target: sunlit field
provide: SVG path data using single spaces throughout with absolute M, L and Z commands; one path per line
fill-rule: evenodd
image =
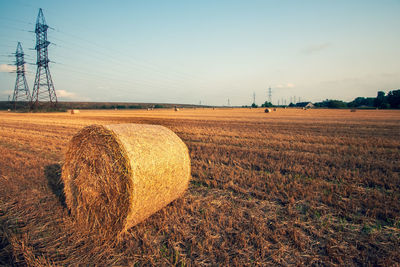
M 38 266 L 49 265 L 222 265 L 336 265 L 400 265 L 400 110 L 322 110 L 280 109 L 268 114 L 262 109 L 198 109 L 173 110 L 81 110 L 80 114 L 60 113 L 22 113 L 0 112 L 0 266 L 9 264 Z M 188 191 L 180 198 L 130 230 L 119 243 L 86 233 L 75 224 L 64 202 L 61 185 L 54 182 L 59 176 L 67 143 L 78 130 L 88 124 L 141 123 L 162 125 L 174 131 L 188 146 L 191 159 L 192 177 Z

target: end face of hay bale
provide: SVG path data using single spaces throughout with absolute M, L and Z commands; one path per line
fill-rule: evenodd
M 94 230 L 116 233 L 126 230 L 140 222 L 183 194 L 187 188 L 190 177 L 190 160 L 187 147 L 178 136 L 167 128 L 161 126 L 132 124 L 117 124 L 105 126 L 93 125 L 85 128 L 72 138 L 68 148 L 62 174 L 65 186 L 66 202 L 72 213 L 79 222 Z
M 93 125 L 83 129 L 73 137 L 69 144 L 65 159 L 65 163 L 62 169 L 62 176 L 67 204 L 73 214 L 79 223 L 86 226 L 90 229 L 102 229 L 106 224 L 113 233 L 123 227 L 125 218 L 129 208 L 129 189 L 131 186 L 131 181 L 128 176 L 130 171 L 129 162 L 126 157 L 118 142 L 114 137 L 112 132 L 102 126 Z M 117 217 L 122 220 L 116 220 Z
M 266 108 L 264 112 L 267 113 L 273 112 L 272 111 L 272 110 L 268 108 Z

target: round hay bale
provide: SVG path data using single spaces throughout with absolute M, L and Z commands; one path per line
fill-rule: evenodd
M 120 233 L 141 222 L 183 194 L 187 188 L 190 178 L 190 160 L 187 147 L 181 139 L 172 131 L 162 126 L 138 124 L 115 124 L 106 126 L 92 125 L 84 128 L 73 137 L 69 143 L 62 172 L 62 178 L 65 188 L 66 203 L 77 221 L 90 229 L 103 233 Z
M 273 111 L 277 111 L 276 107 L 275 109 L 274 107 Z
M 80 111 L 76 109 L 74 109 L 70 111 L 71 114 L 74 115 L 72 114 L 76 114 L 80 113 Z
M 356 112 L 356 109 L 351 109 L 351 112 Z
M 267 108 L 266 108 L 264 112 L 267 113 L 271 113 L 273 111 L 271 109 Z
M 175 107 L 174 109 L 175 111 L 179 111 L 179 108 Z

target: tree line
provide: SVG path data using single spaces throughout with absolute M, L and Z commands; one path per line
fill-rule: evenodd
M 395 109 L 400 109 L 400 89 L 391 91 L 387 94 L 382 91 L 378 91 L 376 97 L 356 97 L 353 101 L 349 102 L 345 102 L 340 100 L 330 100 L 328 99 L 321 102 L 314 103 L 315 107 L 338 108 L 351 108 L 362 107 L 369 108 L 390 109 L 388 108 Z
M 393 90 L 386 94 L 382 91 L 378 91 L 376 97 L 356 97 L 352 102 L 347 102 L 340 100 L 327 99 L 321 102 L 313 103 L 314 107 L 325 108 L 368 108 L 391 109 L 400 109 L 400 89 L 396 89 L 398 90 Z M 309 102 L 303 102 L 299 103 L 290 103 L 287 107 L 302 107 L 306 106 Z M 276 106 L 270 102 L 266 101 L 260 107 L 272 107 Z M 251 107 L 258 107 L 254 102 Z M 244 107 L 248 107 L 250 106 L 242 106 Z

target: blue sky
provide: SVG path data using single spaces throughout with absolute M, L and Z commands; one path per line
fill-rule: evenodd
M 17 42 L 21 41 L 29 63 L 35 63 L 35 37 L 33 31 L 39 7 L 43 8 L 46 21 L 54 30 L 48 30 L 48 38 L 53 44 L 49 47 L 50 69 L 59 100 L 185 103 L 225 105 L 229 97 L 231 105 L 250 105 L 255 91 L 257 105 L 267 100 L 267 88 L 271 86 L 273 103 L 284 100 L 288 102 L 295 96 L 297 101 L 318 101 L 329 98 L 349 101 L 358 96 L 375 96 L 378 90 L 388 91 L 400 88 L 400 0 L 355 1 L 327 0 L 236 1 L 232 0 L 174 1 L 151 0 L 145 1 L 99 1 L 0 0 L 0 100 L 6 100 L 12 92 L 16 75 L 8 72 L 14 58 L 8 56 L 15 51 Z M 34 65 L 27 65 L 29 86 L 32 91 L 36 69 Z

